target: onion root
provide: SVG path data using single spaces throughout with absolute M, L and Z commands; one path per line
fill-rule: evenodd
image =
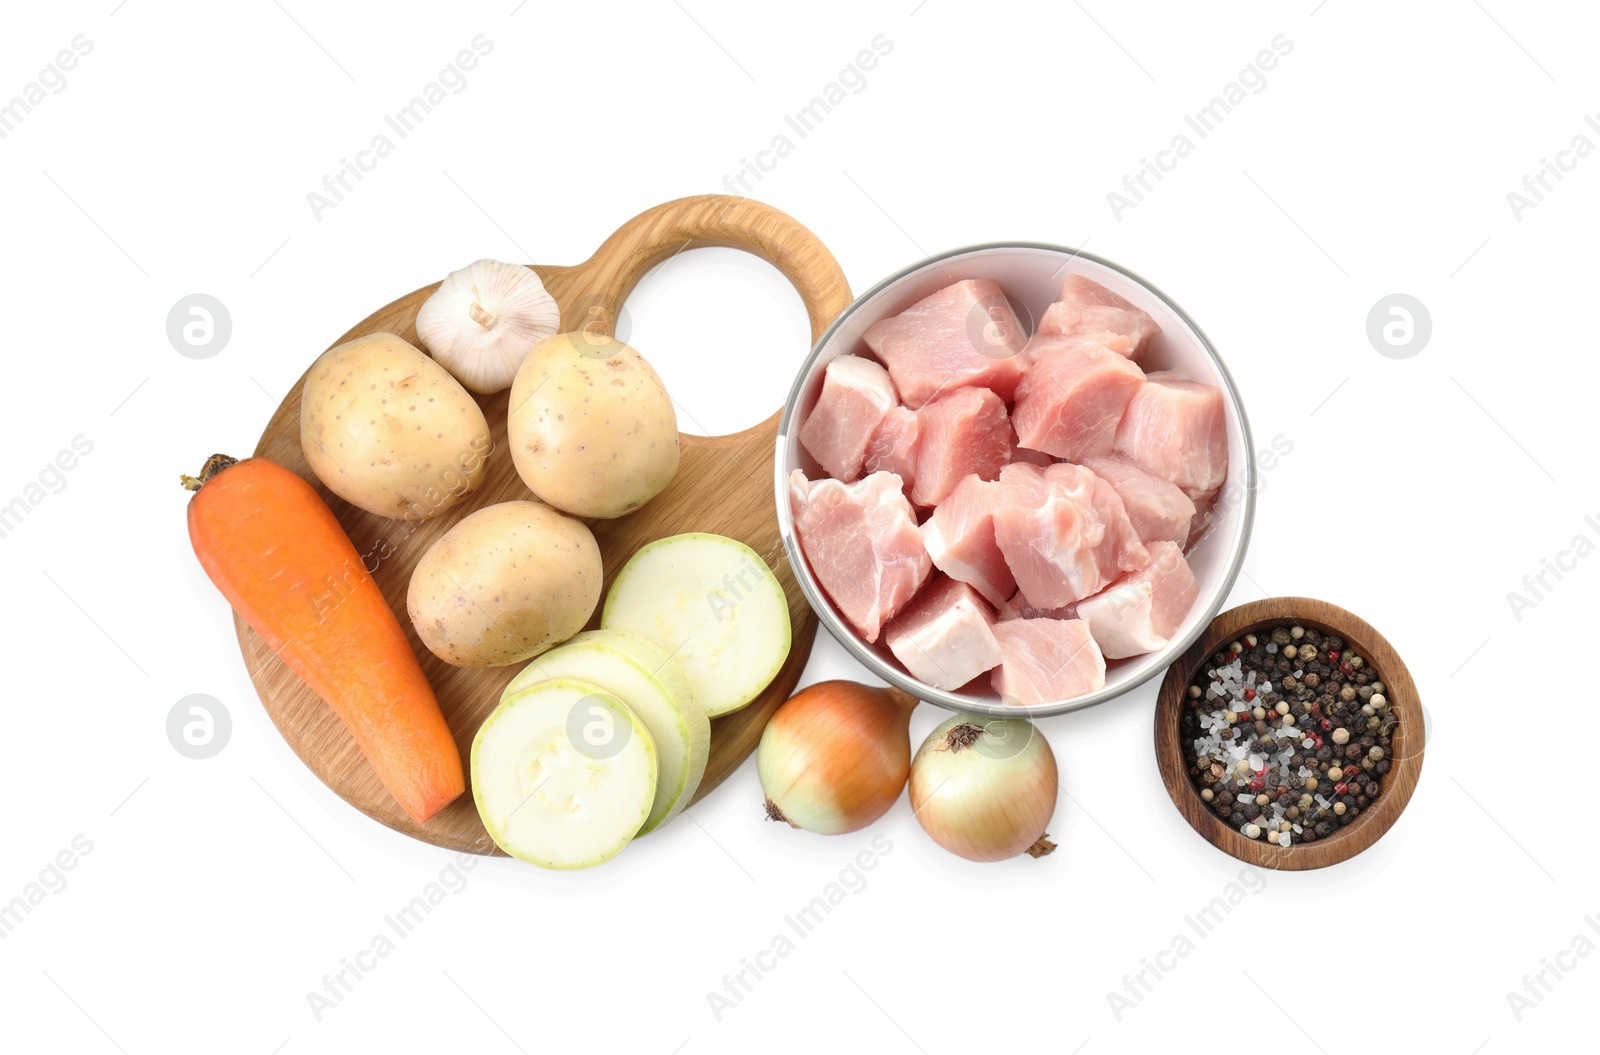
M 945 738 L 941 749 L 958 753 L 963 750 L 974 746 L 981 738 L 984 731 L 982 727 L 969 722 L 963 722 L 950 729 Z
M 770 821 L 781 821 L 788 824 L 793 828 L 800 827 L 788 818 L 770 797 L 765 799 L 765 805 L 766 819 Z

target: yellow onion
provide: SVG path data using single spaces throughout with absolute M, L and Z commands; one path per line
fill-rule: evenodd
M 828 681 L 809 686 L 781 705 L 763 732 L 758 751 L 758 771 L 769 819 L 783 821 L 797 828 L 823 834 L 841 834 L 859 830 L 883 816 L 897 800 L 906 783 L 910 767 L 909 719 L 917 700 L 900 690 L 875 688 L 847 681 Z
M 1056 849 L 1045 830 L 1054 813 L 1058 791 L 1058 772 L 1054 755 L 1042 733 L 1024 719 L 958 714 L 937 727 L 921 745 L 913 762 L 910 777 L 910 803 L 921 826 L 935 842 L 956 855 L 978 862 L 998 861 L 1026 853 L 1038 858 Z

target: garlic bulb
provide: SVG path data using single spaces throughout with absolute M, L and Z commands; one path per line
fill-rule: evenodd
M 558 332 L 561 310 L 536 273 L 524 266 L 484 258 L 447 276 L 437 291 L 423 303 L 416 321 L 417 336 L 435 360 L 468 389 L 477 394 L 494 394 L 509 387 L 528 351 L 541 340 Z

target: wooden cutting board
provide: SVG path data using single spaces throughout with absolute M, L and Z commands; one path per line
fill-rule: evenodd
M 681 436 L 681 467 L 670 487 L 640 510 L 621 519 L 589 521 L 603 555 L 606 585 L 636 550 L 652 540 L 687 531 L 713 532 L 741 540 L 767 559 L 788 594 L 794 644 L 787 661 L 766 692 L 742 711 L 712 721 L 711 759 L 695 801 L 717 787 L 753 750 L 772 711 L 791 694 L 810 653 L 817 624 L 785 557 L 776 524 L 773 463 L 779 413 L 749 430 L 724 437 Z M 743 198 L 708 195 L 680 199 L 646 211 L 623 225 L 586 262 L 571 266 L 532 265 L 562 309 L 562 330 L 611 335 L 622 304 L 649 268 L 689 248 L 730 245 L 769 261 L 795 285 L 808 311 L 814 340 L 853 299 L 844 275 L 830 253 L 808 229 L 774 208 Z M 423 523 L 391 520 L 353 507 L 327 490 L 308 468 L 298 437 L 303 376 L 272 417 L 255 451 L 299 473 L 314 485 L 340 519 L 407 632 L 456 737 L 465 770 L 472 738 L 521 664 L 499 668 L 457 668 L 428 653 L 411 628 L 405 601 L 409 578 L 421 557 L 438 537 L 467 515 L 490 504 L 533 497 L 514 470 L 506 445 L 508 393 L 479 398 L 496 444 L 480 490 L 449 512 Z M 246 666 L 271 719 L 301 760 L 337 794 L 375 820 L 437 846 L 485 854 L 499 853 L 479 821 L 469 791 L 422 827 L 409 820 L 388 796 L 335 714 L 236 616 L 236 627 Z M 438 283 L 408 294 L 375 312 L 333 343 L 387 330 L 420 347 L 414 326 L 418 309 Z M 799 363 L 806 349 L 775 350 Z M 754 809 L 761 799 L 754 788 L 747 790 Z

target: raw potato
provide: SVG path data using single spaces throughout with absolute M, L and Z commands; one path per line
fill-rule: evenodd
M 302 449 L 316 476 L 341 498 L 369 512 L 398 519 L 425 520 L 452 508 L 482 483 L 485 463 L 493 445 L 486 419 L 475 401 L 441 365 L 402 339 L 390 333 L 378 333 L 331 348 L 313 364 L 303 387 L 300 425 Z
M 580 333 L 551 336 L 531 349 L 512 384 L 508 430 L 513 460 L 520 477 L 541 499 L 560 509 L 581 517 L 612 518 L 632 512 L 660 493 L 672 479 L 679 465 L 679 440 L 673 404 L 655 372 L 636 350 L 612 338 Z
M 480 817 L 494 842 L 510 855 L 547 869 L 592 868 L 613 856 L 635 836 L 651 811 L 657 782 L 657 753 L 650 733 L 626 705 L 596 685 L 562 677 L 537 684 L 501 702 L 475 735 L 470 758 L 472 792 Z
M 598 605 L 603 574 L 600 551 L 587 526 L 535 501 L 515 501 L 490 506 L 469 515 L 444 534 L 424 554 L 411 579 L 406 603 L 412 621 L 424 644 L 438 657 L 460 667 L 504 666 L 531 658 L 580 631 Z

